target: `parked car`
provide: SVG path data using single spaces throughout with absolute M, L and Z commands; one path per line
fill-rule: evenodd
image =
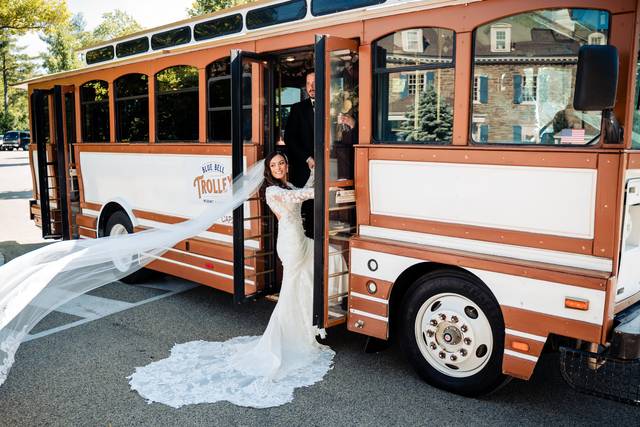
M 20 149 L 25 150 L 27 149 L 30 142 L 30 131 L 11 131 L 4 134 L 4 139 L 0 148 L 2 150 L 16 150 Z

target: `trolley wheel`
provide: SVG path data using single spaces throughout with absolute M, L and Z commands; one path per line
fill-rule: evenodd
M 490 292 L 478 279 L 458 271 L 437 271 L 421 276 L 409 289 L 402 302 L 402 312 L 400 320 L 400 343 L 412 366 L 426 382 L 441 389 L 467 396 L 476 396 L 490 393 L 508 382 L 510 378 L 501 373 L 504 347 L 504 324 L 500 308 Z
M 105 236 L 113 236 L 129 234 L 133 233 L 133 226 L 128 216 L 123 211 L 116 211 L 108 218 L 105 229 Z M 123 283 L 132 284 L 141 283 L 147 281 L 151 276 L 151 270 L 145 268 L 141 268 L 131 274 L 120 279 Z M 126 257 L 119 257 L 115 256 L 113 260 L 116 267 L 121 271 L 127 271 L 135 261 Z

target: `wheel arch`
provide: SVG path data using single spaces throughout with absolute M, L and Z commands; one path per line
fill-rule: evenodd
M 138 223 L 137 219 L 133 213 L 133 210 L 129 204 L 124 200 L 120 198 L 116 198 L 103 205 L 98 216 L 98 222 L 97 227 L 98 237 L 103 237 L 105 234 L 105 230 L 107 222 L 112 214 L 118 211 L 124 212 L 129 218 L 133 226 L 136 227 Z
M 495 295 L 487 284 L 480 278 L 472 272 L 462 267 L 454 265 L 431 262 L 421 262 L 412 265 L 403 271 L 393 283 L 389 300 L 389 328 L 390 340 L 396 335 L 395 327 L 401 308 L 403 299 L 410 287 L 421 276 L 438 271 L 455 273 L 465 275 L 485 288 L 492 297 L 497 306 L 501 307 Z M 501 309 L 500 314 L 502 315 Z

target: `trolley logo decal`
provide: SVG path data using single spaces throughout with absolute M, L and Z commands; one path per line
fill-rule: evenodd
M 228 192 L 232 184 L 232 179 L 231 175 L 226 173 L 226 168 L 224 164 L 215 161 L 211 161 L 201 165 L 201 175 L 194 177 L 193 185 L 199 199 L 206 203 L 212 203 L 222 195 Z

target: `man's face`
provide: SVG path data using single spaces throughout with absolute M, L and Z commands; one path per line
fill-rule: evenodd
M 315 73 L 311 73 L 306 76 L 306 90 L 309 95 L 311 98 L 315 98 Z

